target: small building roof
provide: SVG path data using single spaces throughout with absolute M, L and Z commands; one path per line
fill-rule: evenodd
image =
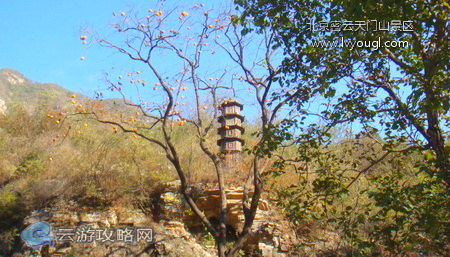
M 243 104 L 241 104 L 235 100 L 228 100 L 230 101 L 226 101 L 219 106 L 219 108 L 223 108 L 227 106 L 239 106 L 241 111 L 242 109 L 243 111 Z

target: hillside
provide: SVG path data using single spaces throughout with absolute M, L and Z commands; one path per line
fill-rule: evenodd
M 0 113 L 5 113 L 8 109 L 14 106 L 26 106 L 27 111 L 31 114 L 35 113 L 40 108 L 49 108 L 54 110 L 58 110 L 66 108 L 70 105 L 69 100 L 71 95 L 76 94 L 80 101 L 92 101 L 90 98 L 66 89 L 59 85 L 51 83 L 39 83 L 31 81 L 19 72 L 8 68 L 0 69 Z M 113 111 L 130 112 L 130 108 L 124 105 L 122 99 L 103 99 L 102 102 L 107 109 Z
M 74 93 L 54 84 L 43 84 L 32 82 L 17 71 L 2 69 L 0 73 L 0 96 L 3 106 L 0 116 L 0 195 L 0 256 L 9 256 L 13 252 L 23 252 L 23 241 L 18 236 L 36 213 L 51 209 L 51 215 L 41 215 L 36 219 L 50 222 L 66 226 L 73 225 L 73 220 L 65 216 L 80 216 L 76 224 L 92 224 L 92 217 L 105 212 L 118 216 L 118 221 L 110 220 L 111 224 L 119 226 L 134 224 L 138 221 L 135 217 L 157 229 L 159 235 L 169 239 L 161 246 L 164 250 L 153 248 L 137 248 L 127 249 L 129 254 L 140 250 L 165 252 L 172 256 L 185 256 L 179 245 L 187 245 L 186 249 L 196 249 L 205 252 L 197 241 L 211 244 L 203 228 L 198 229 L 194 235 L 187 231 L 184 224 L 176 220 L 185 215 L 190 223 L 196 222 L 185 205 L 173 210 L 173 206 L 178 206 L 182 197 L 176 187 L 167 192 L 167 182 L 174 181 L 176 177 L 172 166 L 167 161 L 162 151 L 144 140 L 139 140 L 129 134 L 118 131 L 111 126 L 99 123 L 87 116 L 77 114 L 77 105 L 96 106 L 97 110 L 107 115 L 128 117 L 131 109 L 116 99 L 108 99 L 100 102 L 77 94 L 75 99 L 71 97 Z M 195 139 L 190 126 L 178 126 L 173 132 L 174 143 L 186 145 L 179 153 L 181 158 L 189 159 L 192 166 L 190 177 L 191 182 L 202 181 L 201 185 L 214 181 L 211 166 L 201 158 L 200 150 L 191 146 Z M 74 254 L 89 254 L 100 250 L 96 247 L 79 249 L 75 246 L 69 250 Z M 116 248 L 123 249 L 122 245 L 111 244 L 100 252 L 114 252 Z M 164 215 L 163 209 L 172 212 L 173 218 L 158 222 Z M 208 200 L 205 208 L 215 209 L 215 201 Z M 56 246 L 58 252 L 67 250 L 66 244 Z M 217 148 L 214 137 L 211 144 Z M 163 199 L 162 192 L 168 195 Z M 212 195 L 206 199 L 218 197 Z M 76 100 L 76 105 L 70 102 Z M 180 239 L 180 234 L 186 238 Z
M 95 106 L 104 117 L 118 117 L 127 128 L 134 128 L 145 122 L 145 116 L 116 99 L 94 100 L 69 91 L 55 84 L 43 84 L 32 82 L 17 71 L 3 68 L 0 72 L 0 215 L 0 256 L 11 256 L 12 252 L 21 253 L 32 250 L 25 246 L 19 235 L 27 226 L 39 220 L 62 226 L 86 225 L 95 227 L 152 226 L 162 239 L 153 245 L 126 245 L 114 243 L 103 245 L 84 245 L 60 243 L 49 251 L 67 256 L 146 256 L 214 256 L 214 239 L 202 226 L 184 201 L 179 189 L 180 182 L 164 151 L 144 138 L 120 130 L 113 124 L 103 124 L 84 111 L 86 106 Z M 448 249 L 449 199 L 438 179 L 425 173 L 428 167 L 421 152 L 393 153 L 373 163 L 374 156 L 382 156 L 384 150 L 380 145 L 381 139 L 371 135 L 358 137 L 344 137 L 324 147 L 307 147 L 308 161 L 298 161 L 288 166 L 280 166 L 264 175 L 265 191 L 256 216 L 257 224 L 261 225 L 249 244 L 242 247 L 247 255 L 256 256 L 387 256 L 399 249 L 407 254 L 426 253 L 422 256 L 444 256 Z M 199 205 L 213 220 L 217 219 L 218 191 L 213 168 L 198 145 L 194 125 L 182 123 L 170 129 L 173 144 L 177 146 L 180 159 L 184 160 L 188 169 L 188 181 Z M 228 226 L 231 242 L 244 221 L 240 209 L 244 188 L 234 185 L 246 180 L 246 174 L 238 169 L 226 177 L 229 214 Z M 293 147 L 283 148 L 282 157 L 292 160 L 303 154 Z M 251 146 L 255 140 L 252 124 L 246 124 L 245 142 Z M 218 150 L 215 133 L 205 139 L 205 143 Z M 156 124 L 155 129 L 142 132 L 144 136 L 161 137 Z M 247 170 L 251 165 L 245 154 L 241 170 Z M 361 169 L 361 176 L 355 174 L 355 169 Z M 399 234 L 390 234 L 393 229 L 399 230 Z
M 22 74 L 15 70 L 4 68 L 6 69 L 0 69 L 0 112 L 4 113 L 8 107 L 15 105 L 26 105 L 31 114 L 35 111 L 38 105 L 51 105 L 55 108 L 60 108 L 66 104 L 64 100 L 74 93 L 58 85 L 49 83 L 42 84 L 34 82 L 28 79 Z

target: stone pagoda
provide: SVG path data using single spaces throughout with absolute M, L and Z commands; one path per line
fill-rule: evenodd
M 226 164 L 236 164 L 241 158 L 241 154 L 244 143 L 244 141 L 241 137 L 245 130 L 242 125 L 244 118 L 240 113 L 243 109 L 243 105 L 234 100 L 230 101 L 226 101 L 218 107 L 222 113 L 218 120 L 220 126 L 218 129 L 218 133 L 221 137 L 217 143 L 221 148 L 221 152 L 225 155 L 225 166 L 229 166 Z

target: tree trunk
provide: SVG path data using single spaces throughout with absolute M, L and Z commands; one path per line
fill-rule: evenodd
M 438 110 L 434 109 L 427 112 L 428 129 L 427 130 L 428 137 L 428 141 L 436 155 L 437 161 L 436 166 L 438 170 L 440 178 L 441 176 L 446 184 L 448 190 L 450 193 L 450 162 L 449 157 L 445 150 L 445 140 L 443 136 L 442 130 L 439 124 L 439 117 Z
M 221 235 L 220 235 L 218 240 L 217 242 L 218 252 L 218 256 L 221 257 L 225 257 L 226 255 L 226 238 Z
M 227 243 L 226 232 L 227 208 L 227 199 L 226 192 L 225 183 L 223 175 L 224 170 L 222 164 L 220 164 L 216 167 L 218 180 L 219 181 L 220 199 L 220 210 L 219 219 L 218 238 L 217 242 L 218 246 L 218 250 L 219 256 L 225 256 Z

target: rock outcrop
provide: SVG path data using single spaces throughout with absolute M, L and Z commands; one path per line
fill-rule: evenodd
M 5 114 L 7 109 L 7 106 L 5 101 L 1 99 L 0 100 L 0 114 Z
M 57 239 L 56 244 L 48 249 L 51 256 L 65 256 L 69 255 L 94 256 L 216 256 L 214 241 L 210 236 L 209 240 L 201 223 L 188 207 L 179 191 L 180 181 L 175 181 L 167 184 L 166 190 L 161 194 L 159 204 L 159 217 L 154 217 L 136 209 L 116 208 L 96 209 L 77 206 L 75 202 L 66 203 L 64 207 L 56 206 L 35 211 L 25 219 L 24 225 L 27 226 L 38 221 L 45 221 L 53 227 L 53 237 Z M 262 199 L 252 228 L 254 233 L 244 248 L 246 256 L 291 256 L 298 241 L 289 223 L 283 219 L 278 210 L 266 199 Z M 84 231 L 91 230 L 100 231 L 104 229 L 111 231 L 124 228 L 153 228 L 153 240 L 132 242 L 96 240 L 89 242 L 72 241 L 68 242 L 58 239 L 58 231 L 68 227 L 77 227 Z M 241 187 L 234 187 L 226 190 L 228 201 L 227 226 L 229 233 L 230 239 L 236 238 L 237 234 L 242 230 L 244 223 L 244 217 L 242 209 L 242 200 L 245 190 Z M 218 221 L 219 189 L 212 187 L 197 190 L 196 202 L 213 224 Z M 26 246 L 22 252 L 27 252 Z M 29 256 L 17 254 L 15 256 Z M 251 197 L 252 192 L 248 192 Z
M 249 239 L 249 243 L 245 248 L 246 254 L 260 256 L 290 256 L 289 253 L 293 250 L 296 240 L 295 234 L 288 221 L 284 220 L 279 211 L 265 199 L 261 199 L 253 226 L 254 235 Z M 161 214 L 160 218 L 163 223 L 167 225 L 175 220 L 182 222 L 192 231 L 196 231 L 197 228 L 202 226 L 200 222 L 190 210 L 179 191 L 180 182 L 176 181 L 170 183 L 166 190 L 161 196 L 161 200 L 160 204 Z M 244 187 L 234 187 L 226 190 L 228 204 L 227 211 L 227 224 L 228 230 L 236 236 L 242 230 L 245 221 L 242 206 L 242 201 L 244 194 Z M 199 207 L 212 222 L 217 221 L 219 216 L 220 196 L 220 192 L 216 187 L 202 189 L 198 194 L 196 202 Z M 250 198 L 254 194 L 250 190 L 249 194 Z
M 58 229 L 63 228 L 71 228 L 108 229 L 113 230 L 116 228 L 153 228 L 154 239 L 150 242 L 141 241 L 129 243 L 125 242 L 108 242 L 94 241 L 90 243 L 68 242 L 55 241 L 55 245 L 47 250 L 50 256 L 94 256 L 92 257 L 115 256 L 119 257 L 126 256 L 139 256 L 143 257 L 150 256 L 206 256 L 204 257 L 214 256 L 214 249 L 209 249 L 197 243 L 196 239 L 184 228 L 184 224 L 175 222 L 166 226 L 153 222 L 151 217 L 148 216 L 140 210 L 134 209 L 111 208 L 105 209 L 89 209 L 76 207 L 76 204 L 72 203 L 70 207 L 62 208 L 54 207 L 33 211 L 33 213 L 24 220 L 24 225 L 27 226 L 38 221 L 44 221 L 48 223 L 52 226 L 52 236 L 57 239 Z M 14 257 L 25 256 L 30 256 L 31 248 L 25 246 L 21 253 L 16 253 Z

